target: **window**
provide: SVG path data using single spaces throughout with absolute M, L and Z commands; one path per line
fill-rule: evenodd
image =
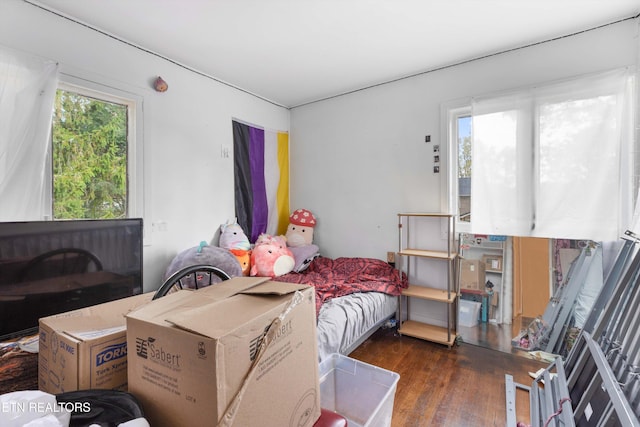
M 128 106 L 83 95 L 76 91 L 57 89 L 52 124 L 52 165 L 53 187 L 52 210 L 54 219 L 90 219 L 123 218 L 127 216 L 127 116 Z
M 632 201 L 637 188 L 632 189 L 633 151 L 631 124 L 634 113 L 630 97 L 633 81 L 625 69 L 518 91 L 468 100 L 466 105 L 461 103 L 445 106 L 448 130 L 450 156 L 448 164 L 454 170 L 448 174 L 449 209 L 459 214 L 460 231 L 487 234 L 602 240 L 616 240 L 629 224 Z M 465 139 L 471 132 L 471 121 L 473 138 Z
M 471 99 L 464 99 L 443 105 L 442 116 L 447 121 L 443 124 L 447 137 L 447 150 L 440 155 L 447 164 L 447 180 L 443 180 L 442 194 L 448 195 L 442 207 L 443 212 L 453 212 L 457 214 L 456 221 L 456 230 L 463 232 L 470 232 L 472 215 L 471 210 L 472 134 Z
M 471 184 L 472 162 L 471 129 L 471 115 L 465 115 L 457 116 L 455 124 L 457 148 L 457 166 L 458 206 L 458 220 L 461 222 L 471 223 Z
M 84 86 L 61 82 L 56 93 L 52 123 L 50 168 L 49 172 L 51 193 L 46 196 L 51 210 L 49 215 L 54 219 L 103 219 L 142 216 L 139 208 L 142 204 L 136 201 L 136 195 L 140 195 L 141 176 L 135 174 L 138 169 L 136 150 L 135 116 L 139 108 L 137 100 L 96 90 L 97 85 L 86 82 Z

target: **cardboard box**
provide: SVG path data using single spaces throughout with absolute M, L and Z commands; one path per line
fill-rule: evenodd
M 494 291 L 491 296 L 490 306 L 497 306 L 499 302 L 498 297 L 499 292 L 498 291 Z
M 490 321 L 496 319 L 496 311 L 498 307 L 499 300 L 498 291 L 493 291 L 493 293 L 489 294 L 489 303 L 488 318 Z
M 151 292 L 42 318 L 39 321 L 38 384 L 40 390 L 53 394 L 84 389 L 110 389 L 127 390 L 127 365 L 126 316 L 129 312 L 150 302 L 155 293 Z
M 479 290 L 484 291 L 485 287 L 485 264 L 480 260 L 464 259 L 460 259 L 460 289 Z
M 485 264 L 485 270 L 489 271 L 498 272 L 502 272 L 503 268 L 503 257 L 500 255 L 483 255 L 483 261 Z
M 197 426 L 250 426 L 277 427 L 293 425 L 311 427 L 320 416 L 320 402 L 314 289 L 306 285 L 274 282 L 261 277 L 238 277 L 194 291 L 179 291 L 156 300 L 127 316 L 127 343 L 135 352 L 130 354 L 128 368 L 129 390 L 141 403 L 150 422 L 154 427 Z

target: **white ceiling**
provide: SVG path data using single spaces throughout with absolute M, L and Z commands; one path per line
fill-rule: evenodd
M 640 0 L 299 0 L 25 0 L 70 17 L 195 70 L 283 106 L 292 107 L 465 61 L 571 34 L 635 16 L 640 13 Z

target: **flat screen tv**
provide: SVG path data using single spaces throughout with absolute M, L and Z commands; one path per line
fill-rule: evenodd
M 39 318 L 118 299 L 142 293 L 143 237 L 143 221 L 137 217 L 132 219 L 39 221 L 21 222 L 0 222 L 0 341 L 8 339 L 37 333 Z

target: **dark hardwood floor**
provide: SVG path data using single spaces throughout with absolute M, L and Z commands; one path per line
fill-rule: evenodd
M 506 420 L 505 373 L 512 374 L 515 382 L 530 385 L 532 380 L 528 373 L 546 367 L 547 363 L 534 360 L 518 354 L 490 349 L 464 342 L 451 348 L 441 345 L 405 336 L 398 336 L 395 329 L 381 329 L 348 356 L 396 372 L 400 375 L 394 399 L 394 409 L 391 427 L 444 426 L 458 427 L 505 426 Z M 516 399 L 516 410 L 518 421 L 529 422 L 528 395 L 519 389 Z
M 520 351 L 513 348 L 511 342 L 513 337 L 517 336 L 521 328 L 503 324 L 484 323 L 480 322 L 476 326 L 472 327 L 459 326 L 459 333 L 462 341 L 483 347 L 510 353 L 520 353 Z

